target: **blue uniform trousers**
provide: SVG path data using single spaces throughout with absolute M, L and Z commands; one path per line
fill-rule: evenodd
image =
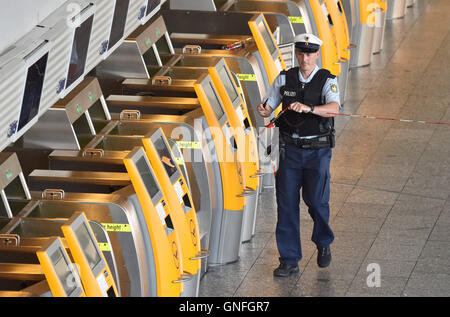
M 313 150 L 300 148 L 292 144 L 286 143 L 284 158 L 280 158 L 279 166 L 276 176 L 276 196 L 278 208 L 278 219 L 276 229 L 276 240 L 281 263 L 296 265 L 302 258 L 300 235 L 300 189 L 302 189 L 302 197 L 314 222 L 312 240 L 318 248 L 330 245 L 334 239 L 334 235 L 328 223 L 329 219 L 330 175 L 329 170 L 332 152 L 330 148 Z

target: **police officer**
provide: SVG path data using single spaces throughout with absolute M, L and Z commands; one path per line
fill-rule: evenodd
M 337 80 L 328 70 L 319 68 L 316 63 L 320 53 L 321 40 L 312 34 L 300 34 L 295 37 L 295 53 L 299 66 L 280 73 L 270 88 L 266 97 L 266 102 L 258 105 L 257 110 L 262 117 L 269 117 L 273 111 L 281 103 L 284 111 L 275 122 L 280 134 L 280 161 L 276 176 L 276 192 L 278 219 L 276 229 L 276 238 L 279 254 L 280 266 L 274 270 L 274 276 L 286 276 L 299 271 L 298 264 L 302 257 L 300 238 L 300 189 L 302 189 L 302 197 L 314 222 L 312 240 L 317 246 L 317 262 L 319 267 L 327 267 L 331 261 L 331 254 L 330 245 L 334 239 L 334 235 L 329 225 L 329 213 L 330 177 L 329 170 L 332 151 L 334 144 L 334 124 L 333 113 L 339 113 L 340 104 Z

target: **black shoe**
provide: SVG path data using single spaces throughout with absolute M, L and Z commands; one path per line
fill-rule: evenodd
M 319 267 L 324 268 L 328 266 L 330 264 L 331 260 L 331 251 L 329 246 L 325 247 L 321 247 L 317 248 L 318 255 L 317 258 L 317 263 Z
M 298 265 L 290 265 L 281 263 L 278 268 L 274 270 L 274 276 L 281 277 L 285 277 L 290 275 L 290 274 L 299 272 L 299 269 Z

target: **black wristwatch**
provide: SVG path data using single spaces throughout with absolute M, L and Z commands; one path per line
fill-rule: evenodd
M 313 113 L 314 109 L 314 106 L 312 105 L 310 105 L 311 111 L 310 109 L 310 113 Z

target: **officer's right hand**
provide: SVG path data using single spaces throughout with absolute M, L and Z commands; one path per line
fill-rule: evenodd
M 273 110 L 270 106 L 266 104 L 265 107 L 263 103 L 261 103 L 257 106 L 257 110 L 259 114 L 263 117 L 269 117 L 273 111 Z

